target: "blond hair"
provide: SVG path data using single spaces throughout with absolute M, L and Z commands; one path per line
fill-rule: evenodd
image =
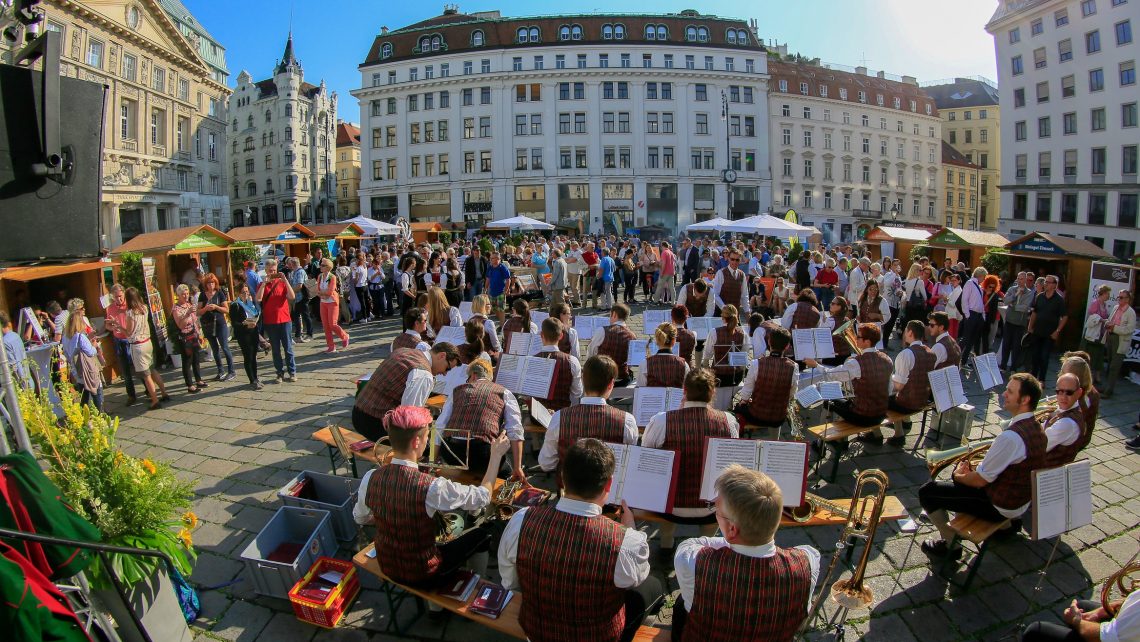
M 754 546 L 772 542 L 780 522 L 782 510 L 782 493 L 774 481 L 763 473 L 734 464 L 728 467 L 718 478 L 715 485 L 717 493 L 721 499 L 721 510 L 725 518 L 737 525 L 740 530 L 742 544 Z
M 481 294 L 475 296 L 472 301 L 472 314 L 483 314 L 485 317 L 489 312 L 491 307 L 489 295 Z
M 654 340 L 658 348 L 662 350 L 671 349 L 676 339 L 677 329 L 672 323 L 667 322 L 659 325 L 654 332 Z
M 442 289 L 437 286 L 431 286 L 427 292 L 427 304 L 426 309 L 429 325 L 436 331 L 450 323 L 450 306 Z

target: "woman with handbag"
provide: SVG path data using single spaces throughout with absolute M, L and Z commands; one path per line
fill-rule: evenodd
M 203 277 L 203 291 L 199 294 L 197 311 L 204 334 L 211 347 L 214 360 L 217 368 L 216 381 L 228 381 L 235 377 L 232 352 L 228 346 L 229 338 L 229 328 L 226 316 L 228 312 L 228 298 L 224 291 L 220 289 L 217 277 L 210 272 Z M 226 360 L 227 367 L 223 372 L 222 361 L 223 354 Z
M 169 401 L 170 399 L 160 374 L 154 366 L 154 351 L 148 318 L 149 312 L 146 302 L 135 287 L 130 287 L 124 292 L 127 310 L 124 329 L 128 337 L 130 357 L 135 374 L 141 378 L 151 402 L 149 409 L 154 410 L 160 408 L 160 401 Z
M 1094 378 L 1094 385 L 1100 385 L 1101 376 L 1104 372 L 1105 346 L 1107 339 L 1105 335 L 1105 324 L 1109 317 L 1108 302 L 1112 292 L 1111 286 L 1105 284 L 1096 289 L 1096 295 L 1089 304 L 1083 333 L 1080 348 L 1089 354 Z
M 230 316 L 234 326 L 234 333 L 239 345 L 243 359 L 243 367 L 251 385 L 255 390 L 260 390 L 264 387 L 258 377 L 257 364 L 258 340 L 257 325 L 261 312 L 260 306 L 255 302 L 247 285 L 243 284 L 239 288 L 238 296 L 230 305 Z
M 638 255 L 638 260 L 644 298 L 649 301 L 653 291 L 654 276 L 659 268 L 659 262 L 657 254 L 654 248 L 646 241 L 642 241 Z
M 94 335 L 84 313 L 85 305 L 83 299 L 74 298 L 68 302 L 68 313 L 61 336 L 63 349 L 69 363 L 72 381 L 82 391 L 81 404 L 91 402 L 99 411 L 103 410 L 103 395 L 102 366 L 98 351 L 90 335 Z
M 205 341 L 197 312 L 197 307 L 191 299 L 190 287 L 181 283 L 176 289 L 177 303 L 172 307 L 171 314 L 183 342 L 182 359 L 182 373 L 189 393 L 196 393 L 209 386 L 201 379 L 199 360 L 200 351 L 205 348 Z

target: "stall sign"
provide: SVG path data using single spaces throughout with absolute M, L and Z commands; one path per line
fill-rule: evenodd
M 204 248 L 215 248 L 226 246 L 226 241 L 219 236 L 205 231 L 200 231 L 185 238 L 173 247 L 176 250 L 184 250 Z
M 1039 238 L 1031 238 L 1008 248 L 1012 251 L 1019 252 L 1034 252 L 1048 254 L 1062 255 L 1066 252 L 1053 243 L 1045 239 Z
M 1123 361 L 1134 364 L 1133 369 L 1140 369 L 1140 330 L 1138 330 L 1133 333 L 1129 351 L 1124 356 Z
M 276 237 L 276 241 L 298 240 L 303 238 L 301 232 L 293 228 L 292 228 L 283 232 Z

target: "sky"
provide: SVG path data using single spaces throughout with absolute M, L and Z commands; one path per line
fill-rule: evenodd
M 898 75 L 916 76 L 920 83 L 959 76 L 983 76 L 997 81 L 993 39 L 983 28 L 997 6 L 997 0 L 799 0 L 792 2 L 729 0 L 680 1 L 660 0 L 653 5 L 660 13 L 675 13 L 698 6 L 703 13 L 758 21 L 758 33 L 766 44 L 771 40 L 788 44 L 789 51 L 852 67 L 860 65 Z M 259 80 L 270 77 L 292 24 L 295 51 L 305 71 L 305 80 L 317 85 L 323 79 L 339 96 L 339 117 L 352 121 L 359 121 L 359 111 L 349 91 L 360 86 L 361 76 L 357 69 L 383 25 L 395 29 L 441 14 L 444 1 L 404 4 L 399 2 L 368 0 L 330 0 L 315 2 L 278 0 L 182 0 L 199 21 L 225 48 L 232 86 L 243 68 Z M 647 3 L 624 0 L 569 2 L 566 13 L 643 13 Z M 460 12 L 499 10 L 503 16 L 536 15 L 535 2 L 516 0 L 459 2 Z

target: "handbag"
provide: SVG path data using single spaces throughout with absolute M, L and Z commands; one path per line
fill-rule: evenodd
M 1088 317 L 1084 325 L 1083 336 L 1086 341 L 1100 343 L 1104 341 L 1104 333 L 1105 321 L 1100 316 L 1093 314 Z

